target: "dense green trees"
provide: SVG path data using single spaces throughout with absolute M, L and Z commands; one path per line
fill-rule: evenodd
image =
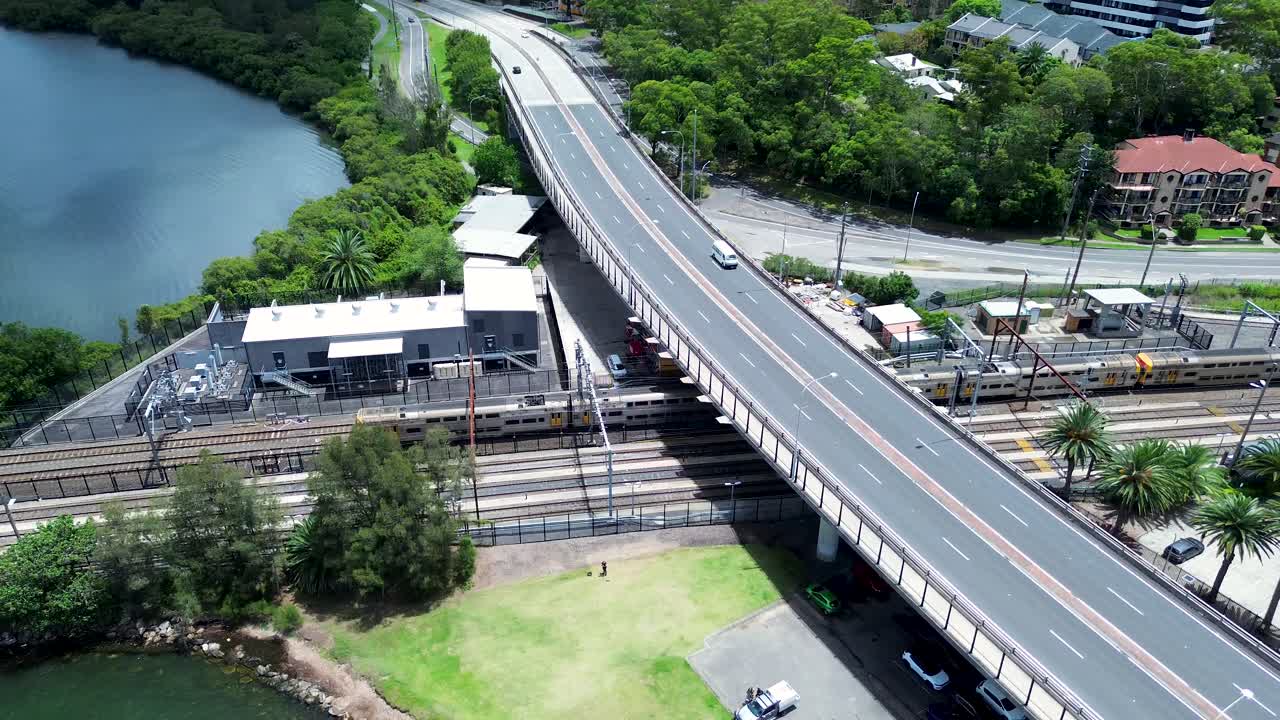
M 486 37 L 466 30 L 454 30 L 448 34 L 446 41 L 446 56 L 451 75 L 449 82 L 453 106 L 482 118 L 488 111 L 497 111 L 500 93 L 498 72 L 492 67 L 490 44 Z
M 428 435 L 425 444 L 404 452 L 396 435 L 380 428 L 358 425 L 347 439 L 330 440 L 322 453 L 317 471 L 308 478 L 308 486 L 315 503 L 311 517 L 295 532 L 287 553 L 291 577 L 302 587 L 313 592 L 350 591 L 363 595 L 420 599 L 438 596 L 469 581 L 474 569 L 474 551 L 468 537 L 458 543 L 455 522 L 444 497 L 460 498 L 464 464 L 447 443 L 447 433 L 437 428 Z
M 518 158 L 514 147 L 500 136 L 491 136 L 477 147 L 472 159 L 472 164 L 479 183 L 500 185 L 506 187 L 513 187 L 518 183 L 520 176 L 520 168 Z
M 1147 41 L 1121 44 L 1083 68 L 1065 65 L 1036 46 L 1017 52 L 1001 41 L 954 57 L 944 43 L 945 21 L 931 21 L 908 36 L 881 36 L 884 52 L 914 51 L 940 64 L 955 66 L 966 87 L 953 106 L 927 101 L 898 78 L 868 61 L 878 52 L 866 37 L 871 28 L 828 0 L 773 0 L 721 3 L 704 28 L 684 27 L 686 12 L 699 2 L 592 0 L 587 18 L 604 31 L 604 53 L 633 86 L 628 107 L 634 131 L 674 151 L 683 135 L 686 150 L 693 141 L 692 116 L 698 114 L 698 155 L 861 196 L 869 191 L 889 201 L 907 205 L 919 189 L 921 207 L 967 225 L 1061 226 L 1080 146 L 1087 142 L 1106 149 L 1123 137 L 1195 128 L 1245 148 L 1257 146 L 1257 119 L 1273 92 L 1267 75 L 1243 55 L 1200 47 L 1164 29 Z M 963 0 L 952 8 L 957 12 L 998 12 L 999 2 Z M 1095 153 L 1093 184 L 1108 165 L 1109 153 Z
M 0 408 L 13 407 L 40 397 L 51 387 L 76 375 L 82 369 L 81 359 L 86 353 L 86 347 L 80 337 L 68 331 L 52 328 L 31 328 L 20 322 L 0 323 Z
M 0 627 L 6 631 L 23 631 L 38 635 L 50 633 L 65 637 L 79 635 L 94 628 L 100 619 L 104 592 L 103 581 L 88 565 L 95 549 L 95 527 L 91 521 L 79 526 L 67 515 L 44 524 L 39 530 L 27 534 L 0 556 Z

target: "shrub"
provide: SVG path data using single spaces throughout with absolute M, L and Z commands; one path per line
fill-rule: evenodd
M 74 636 L 91 630 L 100 621 L 105 594 L 103 580 L 89 568 L 96 544 L 96 527 L 92 521 L 77 525 L 70 516 L 64 515 L 23 536 L 0 556 L 0 630 L 29 632 L 35 634 L 53 633 L 64 636 Z
M 1253 225 L 1248 230 L 1248 236 L 1251 241 L 1256 242 L 1260 242 L 1266 234 L 1267 231 L 1265 227 L 1260 225 Z
M 271 622 L 275 631 L 283 635 L 291 635 L 302 625 L 303 621 L 301 612 L 296 605 L 286 603 L 272 609 Z
M 1177 231 L 1179 241 L 1188 244 L 1194 242 L 1203 223 L 1201 215 L 1194 213 L 1189 213 L 1182 217 L 1181 224 Z

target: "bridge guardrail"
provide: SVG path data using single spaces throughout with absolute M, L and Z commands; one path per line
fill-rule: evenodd
M 1005 468 L 1022 485 L 1032 491 L 1096 541 L 1125 559 L 1129 565 L 1181 600 L 1186 607 L 1211 622 L 1273 667 L 1280 669 L 1280 655 L 1233 620 L 1192 592 L 1172 581 L 1130 549 L 1060 498 L 1043 484 L 1030 479 L 1008 460 L 988 447 L 965 428 L 953 422 L 940 408 L 921 396 L 863 350 L 853 345 L 843 336 L 837 333 L 752 258 L 745 254 L 704 215 L 696 204 L 688 200 L 681 190 L 655 165 L 656 174 L 698 219 L 709 233 L 734 247 L 740 260 L 809 317 L 822 332 L 884 377 L 903 396 L 923 409 L 936 414 L 958 433 L 972 449 Z M 618 127 L 625 127 L 623 121 L 593 83 L 584 80 L 584 84 Z M 535 31 L 538 37 L 554 47 L 567 58 L 580 77 L 588 72 L 560 43 Z M 652 162 L 632 132 L 627 132 L 626 138 L 647 162 Z
M 529 151 L 535 172 L 570 229 L 580 238 L 598 268 L 670 351 L 689 376 L 710 396 L 745 436 L 759 449 L 772 466 L 823 512 L 834 518 L 834 523 L 868 559 L 882 567 L 898 588 L 956 645 L 964 650 L 975 664 L 1003 683 L 1038 717 L 1099 720 L 1099 716 L 958 591 L 850 492 L 763 412 L 748 392 L 711 359 L 711 355 L 684 329 L 655 294 L 634 277 L 602 229 L 592 219 L 572 188 L 561 184 L 549 168 L 556 164 L 551 146 L 511 88 L 513 84 L 506 68 L 499 63 L 504 89 L 522 120 L 515 125 Z M 536 63 L 529 65 L 542 75 Z

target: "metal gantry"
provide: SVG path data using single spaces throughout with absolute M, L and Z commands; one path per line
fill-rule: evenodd
M 591 412 L 595 415 L 600 427 L 600 432 L 606 454 L 608 493 L 608 514 L 610 518 L 614 518 L 613 487 L 613 466 L 614 452 L 609 439 L 605 418 L 601 410 L 592 372 L 589 362 L 583 351 L 580 340 L 575 340 L 575 355 L 580 397 L 585 394 L 589 396 Z

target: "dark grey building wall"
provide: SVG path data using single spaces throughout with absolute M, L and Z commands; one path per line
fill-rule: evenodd
M 536 312 L 479 312 L 471 311 L 467 314 L 470 327 L 470 335 L 473 350 L 478 354 L 483 352 L 485 335 L 494 335 L 499 348 L 513 351 L 517 353 L 537 353 L 540 347 L 538 333 L 538 320 Z

